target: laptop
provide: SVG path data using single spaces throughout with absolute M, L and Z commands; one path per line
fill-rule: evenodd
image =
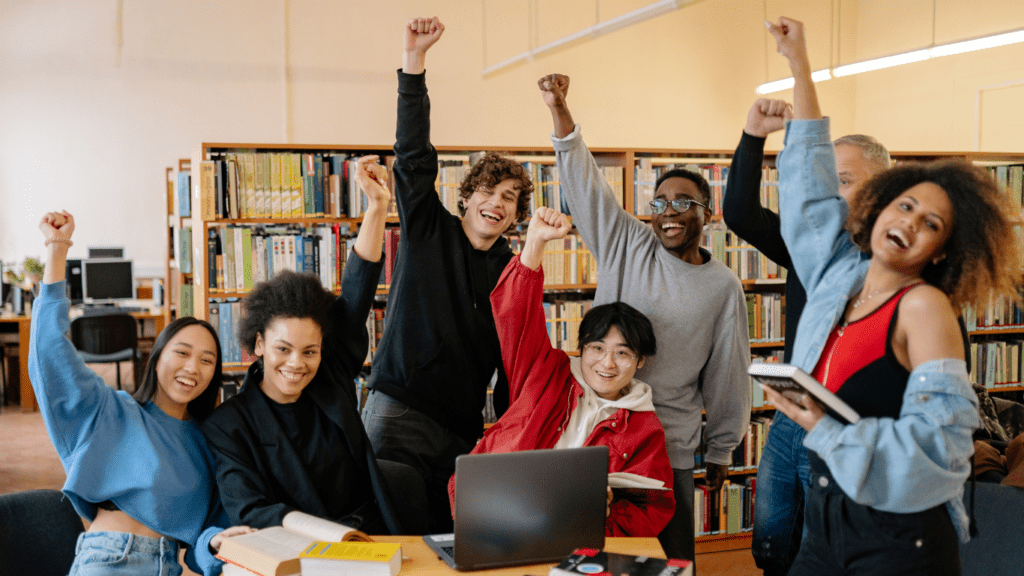
M 607 446 L 459 456 L 456 461 L 454 534 L 425 535 L 423 539 L 446 563 L 457 570 L 471 570 L 560 561 L 578 548 L 604 549 L 607 485 L 609 458 Z

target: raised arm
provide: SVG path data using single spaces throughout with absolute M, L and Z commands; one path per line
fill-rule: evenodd
M 509 384 L 510 403 L 515 401 L 526 386 L 554 384 L 551 379 L 559 364 L 566 361 L 565 353 L 553 349 L 546 329 L 543 305 L 543 273 L 540 269 L 544 245 L 550 240 L 564 238 L 571 226 L 565 216 L 550 208 L 540 207 L 535 212 L 529 225 L 526 243 L 520 256 L 513 258 L 506 267 L 490 297 L 496 327 L 501 347 L 503 361 Z
M 443 24 L 436 18 L 413 18 L 406 23 L 404 34 L 403 67 L 399 72 L 398 103 L 394 169 L 396 202 L 403 232 L 407 237 L 428 234 L 437 223 L 437 219 L 447 214 L 436 191 L 435 182 L 438 173 L 437 154 L 430 142 L 430 104 L 425 81 L 425 59 L 427 51 L 439 40 L 445 30 Z
M 844 229 L 848 207 L 839 194 L 839 183 L 836 168 L 835 150 L 830 138 L 828 118 L 822 118 L 810 73 L 810 66 L 801 22 L 781 17 L 778 24 L 765 23 L 777 42 L 779 52 L 788 58 L 795 79 L 794 118 L 788 123 L 784 148 L 777 160 L 779 172 L 781 231 L 795 270 L 808 295 L 812 294 L 827 269 L 836 265 L 853 266 L 859 252 Z
M 637 247 L 633 241 L 639 236 L 645 236 L 656 243 L 651 228 L 627 212 L 615 198 L 602 172 L 580 136 L 579 129 L 574 123 L 566 102 L 569 77 L 561 74 L 550 74 L 538 80 L 538 86 L 552 115 L 554 130 L 552 138 L 556 156 L 562 195 L 568 206 L 580 236 L 597 261 L 599 267 L 619 256 L 625 258 L 629 250 Z
M 782 129 L 792 113 L 792 107 L 783 100 L 758 99 L 750 109 L 742 136 L 731 163 L 723 203 L 723 218 L 727 226 L 741 238 L 756 248 L 777 264 L 787 268 L 791 267 L 790 257 L 781 234 L 779 215 L 761 204 L 761 181 L 765 139 L 768 134 Z
M 65 293 L 65 264 L 75 226 L 74 218 L 68 212 L 49 212 L 41 219 L 39 227 L 46 239 L 47 261 L 39 296 L 34 302 L 29 345 L 29 375 L 51 440 L 62 459 L 71 455 L 87 437 L 95 419 L 100 418 L 105 406 L 117 410 L 115 391 L 106 385 L 100 377 L 88 368 L 66 336 L 70 326 L 69 303 Z M 109 417 L 118 418 L 112 412 Z
M 387 186 L 387 173 L 383 166 L 376 164 L 377 156 L 360 157 L 357 167 L 356 179 L 369 198 L 369 207 L 363 218 L 352 253 L 347 260 L 342 281 L 342 294 L 336 299 L 331 311 L 333 330 L 332 340 L 325 350 L 333 361 L 339 362 L 337 368 L 351 397 L 355 401 L 354 390 L 349 381 L 358 375 L 364 363 L 369 340 L 366 328 L 366 319 L 370 311 L 377 288 L 383 263 L 381 256 L 389 194 Z

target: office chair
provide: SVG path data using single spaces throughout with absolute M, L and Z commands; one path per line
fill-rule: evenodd
M 30 574 L 40 576 L 65 576 L 73 565 L 78 535 L 84 531 L 83 523 L 71 504 L 59 490 L 32 490 L 0 495 L 0 576 L 22 576 Z
M 113 363 L 117 365 L 116 376 L 117 389 L 122 390 L 120 370 L 120 362 L 132 361 L 134 385 L 138 385 L 140 372 L 139 367 L 140 353 L 138 343 L 138 328 L 136 320 L 130 314 L 116 313 L 107 315 L 82 316 L 74 319 L 70 327 L 70 339 L 86 363 Z

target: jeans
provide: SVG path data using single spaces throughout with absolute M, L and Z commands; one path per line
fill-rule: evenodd
M 810 472 L 806 449 L 802 444 L 806 431 L 780 412 L 776 412 L 758 466 L 755 499 L 754 520 L 751 550 L 757 566 L 767 576 L 783 576 L 787 574 L 799 550 L 803 529 L 803 498 L 810 481 Z
M 790 573 L 791 576 L 867 575 L 921 576 L 957 576 L 961 575 L 960 552 L 957 532 L 944 504 L 916 513 L 897 513 L 885 512 L 854 502 L 839 487 L 824 462 L 812 454 L 809 458 L 812 474 L 812 482 L 807 493 L 805 518 L 807 533 Z
M 152 538 L 129 533 L 99 531 L 95 532 L 83 532 L 79 536 L 76 548 L 76 556 L 68 576 L 179 576 L 183 573 L 178 561 L 179 544 L 175 541 L 167 538 Z
M 682 470 L 673 468 L 673 488 L 676 505 L 676 510 L 671 520 L 658 536 L 659 541 L 667 558 L 674 558 L 695 561 L 694 502 L 694 486 L 693 469 Z
M 432 533 L 444 533 L 453 532 L 453 522 L 448 492 L 448 482 L 454 471 L 456 457 L 467 453 L 473 448 L 460 437 L 430 418 L 383 393 L 371 390 L 362 413 L 362 419 L 377 458 L 406 464 L 417 470 L 422 476 L 426 485 L 429 526 Z

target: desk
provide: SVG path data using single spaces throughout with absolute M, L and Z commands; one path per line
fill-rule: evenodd
M 457 572 L 440 559 L 435 554 L 419 536 L 373 536 L 374 540 L 380 542 L 396 542 L 402 544 L 402 554 L 409 559 L 403 561 L 400 576 L 465 574 L 471 576 L 519 576 L 528 575 L 547 576 L 549 569 L 554 564 L 526 565 L 499 569 L 464 572 Z M 604 551 L 626 554 L 639 555 L 661 558 L 665 557 L 657 538 L 639 538 L 607 537 Z
M 38 405 L 30 382 L 28 370 L 28 361 L 30 334 L 30 316 L 9 316 L 0 318 L 0 323 L 17 323 L 18 327 L 19 361 L 20 393 L 21 412 L 33 412 L 38 410 Z M 162 313 L 140 312 L 130 314 L 141 322 L 153 320 L 155 324 L 155 332 L 158 336 L 164 327 L 165 321 Z

